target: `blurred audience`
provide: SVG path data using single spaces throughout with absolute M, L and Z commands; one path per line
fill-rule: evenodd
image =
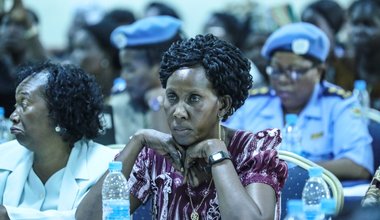
M 354 63 L 347 53 L 345 47 L 338 39 L 339 32 L 346 21 L 346 12 L 335 0 L 320 0 L 312 3 L 305 8 L 302 13 L 301 16 L 302 21 L 311 23 L 315 25 L 325 32 L 330 41 L 330 50 L 328 58 L 326 61 L 326 72 L 324 77 L 328 81 L 338 85 L 348 90 L 353 90 L 353 80 L 355 73 Z
M 282 27 L 273 33 L 266 42 L 262 50 L 262 54 L 269 62 L 267 69 L 270 81 L 271 87 L 252 90 L 249 98 L 245 103 L 226 124 L 234 128 L 255 131 L 275 127 L 280 128 L 284 127 L 284 116 L 289 113 L 297 114 L 299 118 L 297 124 L 302 132 L 302 146 L 304 146 L 302 154 L 307 158 L 319 164 L 329 170 L 341 179 L 368 179 L 373 172 L 373 159 L 370 136 L 367 127 L 361 119 L 358 100 L 353 96 L 339 87 L 324 81 L 325 64 L 330 48 L 330 43 L 325 33 L 315 26 L 309 23 L 299 22 Z
M 127 18 L 123 18 L 123 11 L 119 10 L 117 11 L 113 11 L 108 14 L 99 22 L 95 24 L 85 24 L 74 32 L 72 38 L 72 49 L 70 58 L 71 62 L 83 68 L 87 72 L 93 74 L 102 88 L 102 92 L 107 99 L 110 97 L 114 79 L 119 77 L 121 69 L 118 54 L 118 50 L 111 44 L 110 37 L 113 30 L 119 26 L 132 23 L 134 22 L 134 17 L 129 15 L 132 13 L 126 10 L 125 11 Z
M 171 44 L 182 38 L 181 31 L 181 21 L 171 16 L 152 16 L 138 20 L 132 24 L 119 27 L 112 32 L 111 39 L 114 44 L 119 50 L 119 55 L 122 68 L 122 77 L 127 81 L 127 88 L 130 98 L 130 106 L 144 116 L 143 125 L 139 128 L 154 128 L 161 131 L 168 131 L 168 126 L 162 108 L 163 94 L 163 90 L 160 85 L 158 74 L 160 67 L 161 58 L 164 51 L 168 49 Z M 125 113 L 121 120 L 136 116 Z
M 71 22 L 70 22 L 67 34 L 68 40 L 67 45 L 68 43 L 67 50 L 68 51 L 63 51 L 61 55 L 59 55 L 64 57 L 61 59 L 65 59 L 68 54 L 72 49 L 73 38 L 75 33 L 79 30 L 85 25 L 91 25 L 95 24 L 99 22 L 103 19 L 105 12 L 105 10 L 99 7 L 95 6 L 89 6 L 85 5 L 87 6 L 81 6 L 75 9 L 73 15 Z
M 246 45 L 248 36 L 250 36 L 250 23 L 251 21 L 249 17 L 245 17 L 243 21 L 233 14 L 226 12 L 213 12 L 209 17 L 203 27 L 203 33 L 208 34 L 212 34 L 222 40 L 224 40 L 232 44 L 242 50 L 247 49 Z M 255 64 L 255 60 L 251 60 L 251 68 L 250 72 L 253 78 L 254 86 L 262 86 L 266 84 L 264 79 L 261 73 L 258 69 Z M 250 41 L 251 45 L 256 42 Z M 249 49 L 253 49 L 252 47 Z
M 165 15 L 170 16 L 175 18 L 180 19 L 180 17 L 178 13 L 174 8 L 165 3 L 159 2 L 150 2 L 146 7 L 144 11 L 144 17 L 156 16 Z
M 356 65 L 356 75 L 355 79 L 364 79 L 367 83 L 367 87 L 369 91 L 371 100 L 371 106 L 379 110 L 380 110 L 380 67 L 379 63 L 380 57 L 380 1 L 376 0 L 362 0 L 353 2 L 348 11 L 349 17 L 349 21 L 351 42 L 353 46 Z
M 39 39 L 38 32 L 38 17 L 33 11 L 24 7 L 21 0 L 15 0 L 11 9 L 2 16 L 0 26 L 0 103 L 5 109 L 6 117 L 8 117 L 14 108 L 15 77 L 14 72 L 17 66 L 23 64 L 32 62 L 45 60 L 46 54 L 44 49 Z
M 108 162 L 113 159 L 114 153 L 111 149 L 91 141 L 103 128 L 101 118 L 103 103 L 101 91 L 94 78 L 82 70 L 72 66 L 49 63 L 44 63 L 39 65 L 31 66 L 29 65 L 17 72 L 18 78 L 15 109 L 10 118 L 12 122 L 11 132 L 15 135 L 17 140 L 11 141 L 0 145 L 0 219 L 73 219 L 76 208 L 81 200 L 90 188 L 108 168 Z
M 208 33 L 212 34 L 220 39 L 231 43 L 241 49 L 245 42 L 247 36 L 249 32 L 249 24 L 242 22 L 234 15 L 227 12 L 213 12 L 207 20 L 203 27 L 203 32 L 207 34 Z

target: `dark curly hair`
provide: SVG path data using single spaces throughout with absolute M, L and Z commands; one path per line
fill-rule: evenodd
M 92 139 L 98 136 L 103 130 L 103 122 L 101 116 L 103 105 L 103 98 L 100 87 L 96 82 L 94 77 L 81 69 L 72 65 L 63 65 L 50 62 L 36 64 L 23 66 L 17 72 L 17 85 L 19 85 L 22 81 L 28 77 L 38 77 L 39 74 L 47 74 L 47 80 L 44 93 L 49 111 L 49 116 L 54 126 L 60 125 L 61 129 L 60 134 L 65 142 L 72 144 L 83 138 Z
M 252 77 L 249 72 L 250 70 L 250 64 L 247 58 L 245 58 L 240 50 L 231 44 L 220 39 L 210 34 L 205 35 L 198 35 L 194 38 L 177 42 L 172 45 L 167 52 L 164 53 L 161 64 L 160 74 L 160 78 L 163 88 L 166 88 L 168 78 L 170 77 L 173 72 L 183 67 L 188 67 L 200 65 L 205 69 L 206 77 L 211 83 L 218 96 L 230 95 L 232 99 L 232 107 L 228 113 L 224 116 L 223 120 L 225 120 L 237 110 L 241 106 L 243 105 L 248 95 L 248 91 L 252 86 Z

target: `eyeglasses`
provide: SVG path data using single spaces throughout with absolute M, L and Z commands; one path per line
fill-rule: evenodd
M 289 78 L 294 81 L 297 81 L 300 77 L 304 76 L 307 72 L 316 67 L 314 65 L 309 68 L 303 69 L 296 69 L 298 70 L 293 69 L 289 69 L 285 70 L 277 68 L 271 66 L 267 66 L 266 69 L 266 73 L 273 79 L 277 79 L 283 74 L 284 74 Z

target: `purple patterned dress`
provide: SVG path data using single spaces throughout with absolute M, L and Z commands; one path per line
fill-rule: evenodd
M 148 148 L 143 148 L 133 168 L 129 181 L 131 192 L 134 196 L 144 202 L 151 196 L 153 196 L 153 215 L 155 219 L 165 220 L 166 219 L 189 219 L 193 209 L 190 203 L 189 195 L 191 196 L 194 207 L 198 207 L 197 211 L 201 219 L 221 219 L 218 202 L 218 198 L 214 184 L 209 187 L 209 182 L 205 182 L 195 188 L 190 188 L 187 184 L 183 184 L 183 177 L 181 173 L 177 171 L 172 167 L 170 162 L 160 155 L 156 154 L 155 151 Z M 242 184 L 246 186 L 252 183 L 264 183 L 269 185 L 274 189 L 277 199 L 277 210 L 276 215 L 278 220 L 280 215 L 279 211 L 280 191 L 283 186 L 286 179 L 288 170 L 285 162 L 280 160 L 277 155 L 276 147 L 281 141 L 279 129 L 269 129 L 254 134 L 250 132 L 242 131 L 236 131 L 228 147 L 233 163 Z

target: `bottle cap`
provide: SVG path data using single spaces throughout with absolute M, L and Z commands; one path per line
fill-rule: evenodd
M 124 79 L 120 77 L 119 77 L 115 79 L 114 79 L 113 83 L 112 92 L 115 93 L 121 92 L 125 90 L 127 86 L 127 84 L 125 80 L 126 79 Z
M 356 80 L 354 83 L 354 88 L 361 91 L 366 90 L 367 84 L 365 80 Z
M 112 171 L 121 171 L 122 169 L 122 162 L 120 161 L 111 161 L 109 164 L 109 170 Z
M 321 167 L 311 167 L 308 169 L 309 177 L 321 177 L 323 172 L 323 168 Z
M 3 107 L 0 107 L 0 117 L 3 116 L 4 118 L 5 112 L 5 111 Z
M 126 85 L 126 83 L 125 79 L 124 79 L 120 77 L 116 78 L 115 78 L 113 83 L 114 85 L 119 84 Z
M 334 199 L 330 199 L 324 198 L 322 199 L 321 200 L 321 208 L 324 213 L 329 215 L 333 215 L 335 213 L 336 205 L 336 201 Z
M 298 118 L 297 114 L 286 114 L 285 116 L 285 120 L 287 124 L 294 125 L 296 124 Z
M 292 214 L 298 213 L 302 213 L 303 211 L 303 204 L 302 200 L 298 199 L 294 199 L 287 201 L 287 212 L 290 213 L 294 213 Z

